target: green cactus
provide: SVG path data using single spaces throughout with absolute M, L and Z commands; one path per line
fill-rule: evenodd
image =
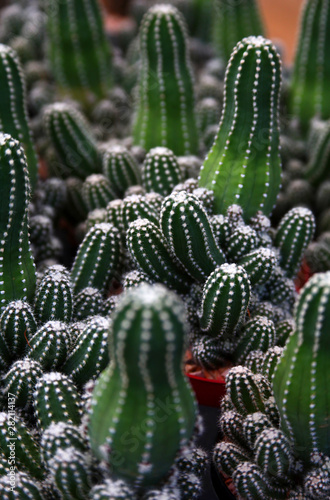
M 246 450 L 246 442 L 244 437 L 243 430 L 244 417 L 240 413 L 235 410 L 229 410 L 222 413 L 219 420 L 219 427 L 223 435 L 239 446 Z
M 27 353 L 28 357 L 37 361 L 40 363 L 45 371 L 56 370 L 64 363 L 71 347 L 71 339 L 67 333 L 67 324 L 59 321 L 48 321 L 39 328 L 29 340 L 29 343 L 27 347 Z
M 61 163 L 56 166 L 59 175 L 66 177 L 72 176 L 84 179 L 89 175 L 102 172 L 102 164 L 101 155 L 97 147 L 97 143 L 93 136 L 88 124 L 84 117 L 72 104 L 63 102 L 57 102 L 46 107 L 44 114 L 44 120 L 46 131 L 51 142 Z
M 264 34 L 264 29 L 258 7 L 258 2 L 255 0 L 216 0 L 214 3 L 212 23 L 212 33 L 213 43 L 218 55 L 225 61 L 228 61 L 235 46 L 239 41 L 246 37 L 254 35 L 256 36 Z
M 74 317 L 75 321 L 82 321 L 88 318 L 88 317 L 96 315 L 100 313 L 103 303 L 103 298 L 101 292 L 96 288 L 90 287 L 86 287 L 79 292 L 75 297 L 74 304 Z
M 103 29 L 102 18 L 97 0 L 85 0 L 81 2 L 77 0 L 63 0 L 55 3 L 51 0 L 47 0 L 46 5 L 46 11 L 48 24 L 49 60 L 59 89 L 63 94 L 67 94 L 81 102 L 86 106 L 90 106 L 95 98 L 100 99 L 104 98 L 112 83 L 113 78 L 112 74 L 111 51 Z
M 234 264 L 225 264 L 216 268 L 209 276 L 204 284 L 202 301 L 199 315 L 201 330 L 209 335 L 218 337 L 224 340 L 230 336 L 234 331 L 243 321 L 248 307 L 250 296 L 250 283 L 247 274 L 243 268 Z
M 62 373 L 56 372 L 49 372 L 42 375 L 37 381 L 34 393 L 34 405 L 35 415 L 37 419 L 38 425 L 41 429 L 45 430 L 50 424 L 63 421 L 77 425 L 81 423 L 81 411 L 80 398 L 76 388 L 71 379 Z
M 190 280 L 187 275 L 177 263 L 173 254 L 169 247 L 163 234 L 156 224 L 149 221 L 149 219 L 137 219 L 130 224 L 127 233 L 127 246 L 134 263 L 155 282 L 162 283 L 172 289 L 182 293 L 187 293 L 189 289 Z
M 103 173 L 110 182 L 112 189 L 117 193 L 118 197 L 122 197 L 129 186 L 139 185 L 141 177 L 139 167 L 134 157 L 124 146 L 118 145 L 106 147 L 103 157 Z
M 34 296 L 36 279 L 35 267 L 30 246 L 28 232 L 28 207 L 30 195 L 30 187 L 28 169 L 23 149 L 18 141 L 7 134 L 0 134 L 0 244 L 1 249 L 0 266 L 0 291 L 1 297 L 0 302 L 1 306 L 0 311 L 11 301 L 20 300 L 32 302 Z
M 110 326 L 108 320 L 100 316 L 95 316 L 88 321 L 86 326 L 80 335 L 76 339 L 74 347 L 68 356 L 64 364 L 61 368 L 62 372 L 70 376 L 79 388 L 91 379 L 94 379 L 105 369 L 109 362 L 108 343 L 108 331 Z
M 283 347 L 277 346 L 271 347 L 265 353 L 263 361 L 261 365 L 260 370 L 263 376 L 264 376 L 271 382 L 275 370 L 278 362 L 283 352 Z
M 49 462 L 59 449 L 66 449 L 72 447 L 76 450 L 78 450 L 83 453 L 87 451 L 87 443 L 81 433 L 81 429 L 77 426 L 66 422 L 58 422 L 50 424 L 42 434 L 40 442 L 40 451 L 42 458 L 45 463 Z
M 50 267 L 47 272 L 43 277 L 37 288 L 35 296 L 34 309 L 36 319 L 41 323 L 46 323 L 47 321 L 54 320 L 61 321 L 69 323 L 72 318 L 73 301 L 72 294 L 72 287 L 68 273 L 65 268 L 63 273 L 57 267 L 53 268 Z
M 0 91 L 2 98 L 0 104 L 0 132 L 12 135 L 12 137 L 20 142 L 24 149 L 27 161 L 27 167 L 29 175 L 29 179 L 32 191 L 35 189 L 38 175 L 38 161 L 33 143 L 28 120 L 26 96 L 25 80 L 22 67 L 16 52 L 11 47 L 1 44 L 0 45 Z
M 248 275 L 251 285 L 252 286 L 265 284 L 271 276 L 274 269 L 277 264 L 277 257 L 274 250 L 264 247 L 260 247 L 246 254 L 237 260 L 237 265 L 244 267 Z
M 242 366 L 237 366 L 232 368 L 231 368 L 226 377 L 226 389 L 230 399 L 236 410 L 244 416 L 259 411 L 265 413 L 265 402 L 271 395 L 271 387 L 267 380 L 261 375 L 255 374 L 247 368 Z
M 24 358 L 13 362 L 8 372 L 3 375 L 2 380 L 2 393 L 5 394 L 11 393 L 15 398 L 15 406 L 27 410 L 31 407 L 32 401 L 32 396 L 37 379 L 43 375 L 43 368 L 39 362 L 32 359 Z
M 235 351 L 233 355 L 235 360 L 239 364 L 243 364 L 248 354 L 252 351 L 257 349 L 265 353 L 270 348 L 274 346 L 276 334 L 275 326 L 273 321 L 265 317 L 257 315 L 245 323 L 242 329 L 239 333 L 239 338 L 238 338 Z
M 256 440 L 261 433 L 263 431 L 267 428 L 273 428 L 272 424 L 265 414 L 261 412 L 255 412 L 246 416 L 246 418 L 244 419 L 242 428 L 245 440 L 251 450 L 254 450 Z
M 150 149 L 145 158 L 142 168 L 142 181 L 143 185 L 147 191 L 159 193 L 163 196 L 166 196 L 170 194 L 175 186 L 183 180 L 183 176 L 177 159 L 173 152 L 167 148 L 158 146 Z
M 206 370 L 214 370 L 225 364 L 225 361 L 218 338 L 215 338 L 204 335 L 203 337 L 197 338 L 191 346 L 192 355 L 197 364 Z
M 212 458 L 215 465 L 222 473 L 226 474 L 231 477 L 237 467 L 240 463 L 249 462 L 251 459 L 250 455 L 243 449 L 239 446 L 231 442 L 223 441 L 217 443 L 213 450 Z
M 121 244 L 119 232 L 112 224 L 106 223 L 101 223 L 94 226 L 89 230 L 79 247 L 71 270 L 71 278 L 73 285 L 74 294 L 78 294 L 82 290 L 87 287 L 91 287 L 99 289 L 102 293 L 105 292 L 111 278 L 118 274 L 121 256 Z
M 0 317 L 0 337 L 7 347 L 8 349 L 8 360 L 21 357 L 25 352 L 28 343 L 28 339 L 34 334 L 37 328 L 36 320 L 31 307 L 28 303 L 20 300 L 16 300 L 8 303 L 8 304 L 4 309 Z
M 256 231 L 248 225 L 239 224 L 231 233 L 226 243 L 226 254 L 229 260 L 235 262 L 245 255 L 255 249 L 258 243 L 258 239 Z
M 113 200 L 116 196 L 116 195 L 111 185 L 109 180 L 102 174 L 90 174 L 85 180 L 82 186 L 82 196 L 85 203 L 89 211 L 92 211 L 99 208 L 105 208 L 109 202 Z
M 200 171 L 199 182 L 200 186 L 213 190 L 215 195 L 215 209 L 217 213 L 225 214 L 226 208 L 235 203 L 239 203 L 244 211 L 244 217 L 247 221 L 259 211 L 269 215 L 275 204 L 281 181 L 281 162 L 279 152 L 279 129 L 278 116 L 281 81 L 281 66 L 279 57 L 271 42 L 261 37 L 248 37 L 239 42 L 234 49 L 226 70 L 224 105 L 218 133 Z M 244 121 L 239 118 L 244 115 Z
M 135 499 L 135 490 L 128 485 L 125 481 L 119 480 L 113 480 L 108 478 L 101 484 L 95 485 L 90 491 L 90 498 L 93 500 L 120 500 Z
M 281 416 L 281 425 L 293 444 L 295 452 L 308 464 L 311 452 L 318 451 L 330 455 L 330 430 L 328 406 L 328 387 L 330 376 L 328 365 L 330 314 L 330 272 L 315 274 L 301 290 L 295 309 L 295 316 L 296 328 L 291 334 L 287 342 L 274 374 L 273 381 L 274 394 Z
M 315 218 L 311 210 L 303 207 L 295 207 L 286 213 L 278 225 L 275 237 L 274 244 L 279 250 L 280 254 L 279 264 L 285 272 L 287 277 L 294 278 L 300 266 L 304 252 L 314 235 L 315 229 Z
M 147 218 L 150 222 L 158 225 L 159 219 L 158 215 L 151 204 L 146 199 L 144 195 L 137 195 L 133 194 L 133 195 L 126 196 L 123 200 L 121 207 L 121 211 L 122 223 L 125 231 L 127 231 L 129 227 L 130 223 L 138 219 L 142 219 Z
M 197 198 L 193 195 L 182 191 L 173 193 L 164 199 L 160 216 L 160 224 L 164 235 L 174 253 L 176 258 L 191 277 L 198 281 L 204 282 L 213 270 L 225 262 L 225 257 L 222 251 L 216 243 L 208 217 L 204 208 Z
M 24 472 L 19 472 L 15 471 L 15 478 L 11 485 L 9 480 L 8 482 L 8 477 L 4 476 L 0 478 L 0 493 L 2 497 L 6 500 L 46 500 L 47 497 L 39 481 L 36 480 Z
M 182 371 L 182 366 L 187 328 L 184 318 L 184 307 L 178 296 L 161 285 L 142 285 L 137 288 L 128 291 L 121 300 L 115 311 L 110 332 L 110 343 L 109 347 L 112 358 L 110 365 L 102 374 L 97 382 L 93 393 L 89 429 L 91 446 L 96 456 L 109 462 L 114 476 L 125 480 L 137 486 L 155 485 L 168 474 L 178 452 L 191 438 L 195 424 L 196 406 L 192 392 Z M 136 404 L 136 394 L 139 394 L 139 405 Z
M 70 176 L 65 180 L 66 184 L 67 191 L 66 212 L 71 219 L 73 217 L 75 222 L 82 221 L 86 219 L 88 213 L 88 209 L 82 196 L 82 189 L 83 181 L 79 178 L 74 176 Z M 82 177 L 85 177 L 84 173 Z
M 257 439 L 255 442 L 255 458 L 256 462 L 264 473 L 274 476 L 278 479 L 286 480 L 292 470 L 293 462 L 293 456 L 291 447 L 288 439 L 281 430 L 274 428 L 266 428 L 259 434 Z
M 308 139 L 308 146 L 311 147 L 308 161 L 302 172 L 304 178 L 308 180 L 309 183 L 316 187 L 319 186 L 321 187 L 323 182 L 327 181 L 328 177 L 330 157 L 329 158 L 330 124 L 330 120 L 322 121 L 313 119 L 311 126 L 311 130 Z M 322 203 L 322 196 L 320 200 Z
M 23 421 L 16 416 L 11 416 L 10 412 L 0 412 L 0 445 L 2 452 L 8 460 L 8 463 L 11 462 L 14 456 L 14 463 L 37 479 L 42 479 L 44 472 L 41 462 L 40 452 L 35 440 Z
M 246 500 L 263 500 L 267 498 L 276 499 L 282 499 L 286 498 L 287 488 L 279 484 L 274 485 L 270 480 L 255 463 L 247 462 L 243 462 L 238 465 L 233 474 L 233 480 L 237 493 Z
M 306 0 L 302 11 L 299 38 L 294 62 L 290 88 L 289 110 L 292 116 L 298 119 L 303 132 L 307 132 L 309 128 L 311 119 L 316 116 L 322 119 L 326 119 L 330 118 L 330 96 L 327 83 L 330 77 L 330 67 L 326 55 L 326 51 L 330 41 L 330 12 L 327 0 Z
M 170 148 L 177 155 L 197 154 L 198 150 L 198 133 L 196 120 L 192 71 L 189 58 L 186 29 L 183 18 L 176 8 L 168 4 L 156 5 L 148 11 L 143 19 L 140 30 L 141 63 L 139 81 L 139 97 L 133 132 L 134 143 L 142 146 L 148 151 L 152 148 L 159 146 Z
M 279 321 L 276 325 L 276 345 L 281 346 L 279 347 L 284 347 L 287 340 L 295 328 L 294 320 L 290 319 L 285 319 L 281 321 Z

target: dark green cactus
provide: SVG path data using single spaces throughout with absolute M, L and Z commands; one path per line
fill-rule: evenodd
M 28 207 L 30 195 L 30 185 L 27 164 L 23 149 L 18 141 L 7 134 L 0 134 L 0 243 L 1 247 L 0 270 L 0 275 L 1 313 L 8 302 L 18 300 L 32 302 L 34 296 L 36 279 L 35 268 L 29 241 L 28 230 Z
M 98 289 L 102 292 L 105 292 L 111 278 L 117 275 L 119 269 L 121 256 L 121 244 L 119 231 L 111 224 L 107 223 L 101 223 L 92 227 L 86 235 L 79 247 L 71 270 L 71 276 L 74 293 L 76 294 L 86 287 L 93 287 Z
M 246 416 L 246 418 L 244 419 L 242 428 L 245 440 L 252 451 L 255 447 L 256 440 L 263 430 L 267 428 L 273 428 L 272 424 L 265 414 L 261 412 L 255 412 Z
M 237 43 L 244 38 L 253 35 L 263 35 L 264 30 L 258 7 L 257 1 L 253 0 L 236 0 L 232 1 L 224 0 L 215 0 L 214 7 L 212 33 L 213 42 L 218 55 L 225 61 L 229 60 L 232 51 Z
M 233 230 L 226 243 L 226 254 L 230 260 L 235 262 L 250 252 L 255 249 L 258 243 L 257 233 L 254 229 L 247 225 L 240 224 Z
M 271 481 L 256 464 L 249 462 L 243 462 L 238 465 L 233 474 L 233 480 L 237 493 L 246 500 L 263 500 L 267 498 L 276 499 L 281 499 L 286 498 L 287 488 L 280 485 L 274 485 Z
M 108 179 L 102 174 L 90 174 L 85 180 L 82 186 L 82 196 L 85 203 L 89 211 L 92 211 L 98 208 L 105 208 L 110 201 L 114 199 L 116 195 Z
M 74 347 L 70 353 L 61 369 L 62 372 L 70 376 L 76 384 L 80 387 L 86 383 L 91 379 L 94 379 L 105 369 L 109 362 L 108 343 L 108 333 L 110 325 L 106 318 L 99 316 L 95 316 L 87 322 L 86 327 L 76 339 Z
M 139 81 L 139 99 L 136 114 L 133 134 L 135 144 L 139 144 L 148 151 L 152 148 L 160 146 L 169 148 L 177 155 L 197 154 L 198 150 L 198 135 L 195 109 L 192 71 L 189 58 L 186 29 L 183 18 L 176 8 L 168 4 L 153 6 L 144 17 L 140 30 L 141 63 Z
M 139 167 L 134 157 L 125 147 L 118 145 L 106 147 L 103 157 L 103 173 L 110 182 L 111 188 L 117 193 L 118 197 L 122 197 L 128 188 L 128 187 L 140 184 L 141 177 Z
M 254 373 L 246 367 L 238 366 L 230 369 L 226 377 L 226 389 L 230 399 L 236 410 L 243 415 L 260 411 L 265 413 L 265 402 L 271 395 L 271 387 L 267 381 L 263 376 Z
M 330 121 L 317 121 L 315 126 L 315 121 L 314 119 L 311 126 L 312 128 L 308 142 L 308 146 L 310 146 L 310 154 L 308 162 L 304 168 L 302 173 L 309 183 L 315 186 L 322 186 L 322 183 L 328 179 L 329 164 L 330 160 L 329 154 L 330 128 Z M 319 203 L 323 201 L 321 196 Z
M 5 476 L 1 477 L 0 482 L 0 493 L 2 497 L 6 500 L 46 500 L 47 497 L 43 490 L 40 483 L 29 475 L 24 472 L 19 471 L 15 471 L 15 478 L 12 484 L 8 483 L 8 478 Z
M 136 265 L 154 281 L 164 284 L 170 288 L 183 293 L 188 292 L 190 281 L 188 276 L 176 262 L 175 258 L 167 243 L 163 234 L 156 224 L 149 221 L 149 219 L 138 219 L 130 224 L 127 233 L 127 246 L 131 256 Z
M 243 364 L 247 356 L 250 352 L 257 349 L 265 353 L 270 348 L 274 346 L 276 334 L 274 322 L 266 317 L 260 316 L 255 316 L 245 323 L 242 329 L 239 333 L 239 336 L 234 354 L 234 359 L 239 364 Z
M 222 442 L 217 443 L 213 450 L 213 461 L 216 466 L 221 472 L 226 474 L 231 477 L 237 467 L 240 463 L 248 462 L 251 460 L 251 456 L 243 449 L 234 443 L 225 441 L 220 441 Z
M 112 224 L 122 233 L 124 233 L 123 216 L 122 217 L 123 205 L 123 200 L 119 199 L 116 199 L 109 202 L 106 208 L 107 215 L 106 216 L 106 220 L 107 222 Z
M 238 412 L 234 410 L 229 410 L 222 413 L 219 420 L 219 426 L 222 433 L 226 437 L 239 446 L 243 447 L 243 449 L 246 449 L 246 442 L 244 437 L 243 430 L 244 417 Z
M 43 372 L 43 368 L 39 362 L 32 359 L 24 358 L 25 359 L 18 360 L 13 363 L 7 373 L 3 376 L 2 381 L 3 386 L 2 391 L 3 394 L 12 394 L 15 398 L 15 406 L 22 408 L 26 410 L 29 409 L 32 403 L 32 398 L 35 385 L 38 378 L 42 376 Z
M 269 215 L 275 204 L 281 181 L 281 162 L 279 152 L 279 131 L 278 114 L 281 79 L 281 68 L 279 56 L 271 42 L 261 37 L 248 37 L 239 42 L 233 51 L 226 70 L 224 105 L 218 133 L 200 171 L 199 185 L 215 191 L 215 211 L 224 214 L 228 206 L 238 202 L 244 210 L 244 217 L 247 221 L 259 211 Z M 244 123 L 239 117 L 244 112 Z
M 51 424 L 42 434 L 40 442 L 40 450 L 42 458 L 45 463 L 48 463 L 52 457 L 56 454 L 57 450 L 64 449 L 72 447 L 76 450 L 78 450 L 83 453 L 87 451 L 87 443 L 82 435 L 81 430 L 78 426 L 65 422 L 57 422 Z
M 8 460 L 8 464 L 14 456 L 14 463 L 17 464 L 18 468 L 21 468 L 29 473 L 34 477 L 38 479 L 42 479 L 44 472 L 41 462 L 40 452 L 36 442 L 32 435 L 22 420 L 21 420 L 16 416 L 14 411 L 14 418 L 8 412 L 0 412 L 0 444 L 2 452 Z
M 31 135 L 28 120 L 26 97 L 25 80 L 22 67 L 16 52 L 11 47 L 1 44 L 0 45 L 0 91 L 2 98 L 0 104 L 0 131 L 10 135 L 21 143 L 24 149 L 27 161 L 27 167 L 29 175 L 29 179 L 32 191 L 36 187 L 38 172 L 38 162 Z
M 284 347 L 285 344 L 290 335 L 293 331 L 295 327 L 294 321 L 291 319 L 284 319 L 276 324 L 276 344 L 281 347 Z
M 177 159 L 172 150 L 167 148 L 158 146 L 151 149 L 146 156 L 142 168 L 142 179 L 143 185 L 147 191 L 159 193 L 163 196 L 166 196 L 170 194 L 175 186 L 183 180 L 183 175 Z
M 44 121 L 48 136 L 59 158 L 60 162 L 56 167 L 60 174 L 66 177 L 73 176 L 83 179 L 94 173 L 100 173 L 102 170 L 101 154 L 97 148 L 97 144 L 84 117 L 72 104 L 63 102 L 58 102 L 47 106 L 44 115 Z
M 84 320 L 89 317 L 99 314 L 103 304 L 103 298 L 101 292 L 96 288 L 88 287 L 83 289 L 75 296 L 74 305 L 74 318 L 76 321 L 80 321 Z
M 141 285 L 140 287 L 130 290 L 124 295 L 113 316 L 113 322 L 110 332 L 110 343 L 109 347 L 112 358 L 110 365 L 102 374 L 96 384 L 92 399 L 89 430 L 91 446 L 96 455 L 110 463 L 114 477 L 122 478 L 138 486 L 155 485 L 168 474 L 178 452 L 191 438 L 195 424 L 196 406 L 192 392 L 182 371 L 182 366 L 187 328 L 184 318 L 184 307 L 177 295 L 160 285 Z M 137 439 L 132 432 L 133 427 L 139 434 Z M 167 415 L 164 420 L 156 415 L 164 415 L 165 410 Z M 136 404 L 136 394 L 139 394 L 139 405 Z M 157 335 L 152 335 L 157 329 Z
M 225 264 L 216 268 L 209 276 L 204 284 L 202 301 L 200 311 L 200 323 L 202 331 L 212 336 L 215 336 L 223 340 L 233 333 L 236 328 L 243 322 L 248 307 L 250 295 L 250 283 L 247 274 L 243 268 L 234 264 Z
M 278 362 L 283 352 L 283 347 L 277 346 L 275 346 L 268 349 L 265 354 L 261 365 L 260 370 L 263 376 L 264 376 L 271 382 L 272 378 Z
M 92 484 L 90 466 L 90 460 L 88 455 L 72 447 L 66 448 L 59 448 L 54 455 L 49 461 L 49 467 L 50 481 L 60 493 L 62 498 L 69 500 L 85 500 L 90 490 Z
M 111 51 L 103 29 L 102 18 L 97 0 L 88 0 L 83 3 L 75 0 L 64 0 L 58 3 L 48 0 L 46 4 L 46 11 L 48 23 L 49 53 L 49 59 L 59 89 L 62 93 L 67 94 L 88 106 L 96 98 L 100 99 L 106 96 L 106 93 L 111 86 L 113 77 L 112 76 Z
M 30 339 L 26 349 L 29 358 L 33 359 L 39 362 L 45 371 L 55 370 L 59 368 L 65 361 L 71 346 L 71 339 L 67 332 L 67 324 L 59 321 L 48 321 L 39 328 Z
M 73 217 L 75 222 L 85 220 L 88 213 L 88 209 L 82 196 L 82 189 L 83 181 L 77 177 L 71 176 L 66 179 L 67 197 L 66 210 L 70 217 Z M 84 177 L 86 176 L 82 175 Z
M 36 319 L 41 323 L 46 323 L 47 321 L 54 320 L 61 321 L 69 323 L 72 318 L 73 301 L 72 294 L 72 285 L 71 285 L 69 273 L 64 268 L 64 273 L 56 267 L 54 268 L 49 268 L 48 271 L 41 280 L 37 288 L 35 296 L 34 309 Z
M 160 224 L 164 235 L 175 256 L 189 275 L 198 281 L 204 282 L 213 270 L 225 262 L 225 256 L 215 240 L 207 214 L 204 208 L 197 198 L 193 195 L 182 191 L 173 193 L 164 199 L 160 216 Z
M 303 207 L 295 207 L 286 213 L 280 222 L 277 228 L 274 244 L 279 249 L 280 255 L 279 263 L 286 275 L 290 278 L 295 277 L 302 260 L 303 254 L 308 245 L 311 241 L 314 235 L 315 229 L 315 219 L 311 210 Z
M 108 478 L 101 484 L 95 485 L 90 491 L 90 498 L 93 500 L 121 500 L 134 499 L 135 494 L 135 490 L 128 485 L 125 481 L 119 480 L 113 480 Z
M 122 223 L 125 231 L 127 231 L 129 227 L 130 223 L 138 219 L 142 219 L 147 218 L 150 222 L 158 225 L 159 219 L 158 215 L 154 209 L 151 203 L 147 201 L 144 195 L 131 195 L 125 197 L 122 203 L 121 207 L 121 211 Z
M 237 260 L 237 264 L 243 267 L 246 271 L 250 280 L 251 286 L 260 285 L 266 283 L 272 274 L 272 272 L 277 264 L 277 257 L 274 250 L 264 247 L 260 247 L 254 250 L 253 250 Z
M 330 77 L 330 68 L 326 53 L 327 48 L 330 42 L 330 12 L 327 0 L 306 0 L 302 12 L 299 37 L 294 63 L 290 89 L 290 93 L 289 110 L 292 116 L 298 119 L 301 125 L 303 132 L 307 132 L 312 118 L 316 115 L 320 118 L 325 119 L 330 118 L 330 98 L 329 89 L 327 83 Z
M 206 335 L 196 339 L 191 346 L 192 355 L 197 364 L 206 370 L 214 370 L 224 365 L 225 361 L 218 338 L 208 337 L 210 336 Z
M 314 275 L 301 290 L 295 310 L 296 329 L 292 333 L 286 344 L 273 378 L 273 388 L 275 397 L 281 416 L 281 425 L 293 444 L 295 451 L 305 462 L 309 463 L 311 451 L 318 451 L 330 455 L 330 426 L 328 397 L 329 393 L 327 389 L 330 378 L 330 372 L 328 366 L 330 315 L 330 272 Z
M 152 284 L 152 281 L 147 274 L 146 274 L 142 271 L 134 269 L 134 270 L 130 271 L 123 276 L 122 285 L 123 283 L 123 289 L 125 290 L 136 287 L 143 283 L 147 283 Z
M 20 300 L 16 300 L 8 303 L 8 304 L 4 309 L 0 317 L 0 338 L 6 345 L 8 349 L 8 360 L 20 357 L 24 354 L 28 343 L 28 340 L 35 332 L 37 328 L 37 324 L 31 306 L 26 302 Z
M 330 468 L 329 457 L 326 457 L 326 459 L 318 465 L 313 467 L 306 475 L 304 478 L 304 488 L 306 495 L 310 495 L 311 498 L 322 499 L 328 498 L 330 494 Z
M 34 393 L 34 403 L 35 415 L 37 419 L 39 427 L 44 430 L 51 424 L 55 422 L 68 422 L 77 425 L 81 423 L 81 413 L 80 398 L 76 388 L 71 379 L 62 373 L 56 372 L 45 373 L 37 381 Z
M 259 434 L 255 444 L 255 458 L 256 462 L 264 473 L 274 476 L 278 479 L 286 480 L 292 470 L 293 462 L 293 453 L 288 439 L 281 430 L 274 428 L 266 428 Z

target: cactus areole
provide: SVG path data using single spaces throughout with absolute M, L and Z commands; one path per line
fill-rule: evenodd
M 273 382 L 275 398 L 281 414 L 282 427 L 293 443 L 296 453 L 308 462 L 310 458 L 310 454 L 315 451 L 330 455 L 330 368 L 329 364 L 330 342 L 330 272 L 316 274 L 311 278 L 301 291 L 296 307 L 296 329 L 290 336 L 275 372 Z
M 110 464 L 113 476 L 142 487 L 155 485 L 168 474 L 180 449 L 187 444 L 192 435 L 195 423 L 196 407 L 192 391 L 183 373 L 182 368 L 186 330 L 184 308 L 178 296 L 161 285 L 149 285 L 143 284 L 125 294 L 117 308 L 110 331 L 109 345 L 111 361 L 109 366 L 101 375 L 96 384 L 93 394 L 89 430 L 91 446 L 96 455 Z
M 215 197 L 215 211 L 224 214 L 229 205 L 238 204 L 244 209 L 244 216 L 247 221 L 259 211 L 269 216 L 274 206 L 281 186 L 281 161 L 279 153 L 279 120 L 278 116 L 281 81 L 281 65 L 279 56 L 271 42 L 260 36 L 251 36 L 240 41 L 233 50 L 226 72 L 223 110 L 218 132 L 213 145 L 201 168 L 199 180 L 200 186 L 213 190 Z

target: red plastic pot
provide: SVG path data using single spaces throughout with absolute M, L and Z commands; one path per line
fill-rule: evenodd
M 197 400 L 199 404 L 212 407 L 219 408 L 222 399 L 226 393 L 225 382 L 223 381 L 209 379 L 202 377 L 189 374 L 188 373 L 188 377 L 196 396 Z

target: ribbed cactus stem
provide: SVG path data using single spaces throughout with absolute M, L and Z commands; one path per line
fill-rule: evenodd
M 142 179 L 143 185 L 148 192 L 155 192 L 161 194 L 162 196 L 166 196 L 170 194 L 175 186 L 183 180 L 183 175 L 177 159 L 173 152 L 167 148 L 158 146 L 151 149 L 146 156 L 142 168 Z
M 296 330 L 290 335 L 276 369 L 273 379 L 273 386 L 275 398 L 281 414 L 282 427 L 294 445 L 295 452 L 308 463 L 311 452 L 318 451 L 329 455 L 330 451 L 329 395 L 328 386 L 330 379 L 330 373 L 328 360 L 330 346 L 329 342 L 330 316 L 330 272 L 314 274 L 301 290 L 295 311 Z
M 60 91 L 71 96 L 86 105 L 90 104 L 92 99 L 105 97 L 107 90 L 111 87 L 112 81 L 111 53 L 108 40 L 106 38 L 103 27 L 99 4 L 96 0 L 63 0 L 55 3 L 51 0 L 47 0 L 46 9 L 48 24 L 49 52 L 49 59 Z
M 42 323 L 52 320 L 64 321 L 70 323 L 72 316 L 73 303 L 72 292 L 72 287 L 68 273 L 67 271 L 62 272 L 56 268 L 46 273 L 46 274 L 42 279 L 36 291 L 34 308 L 37 320 Z
M 280 254 L 279 264 L 285 272 L 286 276 L 290 278 L 295 277 L 301 263 L 304 252 L 314 236 L 315 228 L 315 218 L 311 210 L 303 207 L 295 207 L 285 214 L 278 226 L 274 242 L 275 246 L 279 248 Z
M 89 175 L 102 171 L 102 164 L 100 152 L 98 151 L 96 141 L 92 134 L 88 124 L 84 117 L 72 104 L 63 102 L 58 102 L 47 106 L 44 115 L 44 121 L 48 136 L 61 162 L 60 167 L 60 173 L 65 176 L 75 176 L 84 179 Z
M 234 49 L 227 67 L 225 79 L 225 89 L 223 110 L 218 133 L 201 169 L 199 181 L 200 186 L 213 190 L 215 195 L 215 211 L 225 214 L 226 208 L 234 203 L 240 204 L 244 211 L 244 217 L 247 221 L 260 210 L 267 215 L 273 210 L 280 187 L 281 179 L 281 162 L 279 152 L 279 125 L 278 116 L 281 81 L 281 66 L 279 56 L 271 42 L 261 37 L 248 37 L 239 42 Z
M 330 93 L 327 83 L 330 77 L 330 68 L 327 57 L 327 48 L 330 42 L 330 10 L 328 0 L 305 0 L 301 18 L 299 38 L 295 57 L 291 84 L 290 101 L 290 111 L 292 115 L 298 119 L 304 132 L 308 131 L 311 119 L 315 116 L 324 119 L 330 118 Z
M 11 301 L 20 299 L 24 301 L 32 302 L 34 297 L 36 278 L 35 267 L 29 242 L 28 227 L 28 210 L 30 195 L 30 185 L 25 153 L 18 140 L 14 139 L 9 134 L 0 134 L 0 246 L 1 250 L 0 263 L 0 307 L 1 313 L 6 304 Z
M 112 189 L 117 193 L 119 197 L 123 196 L 128 187 L 140 184 L 140 179 L 141 177 L 139 167 L 134 157 L 124 146 L 117 145 L 107 147 L 103 156 L 103 173 L 110 182 Z
M 11 47 L 0 44 L 0 92 L 2 97 L 0 103 L 0 132 L 9 134 L 20 142 L 24 149 L 27 160 L 27 165 L 31 189 L 34 190 L 37 181 L 38 171 L 38 162 L 29 127 L 27 111 L 26 95 L 25 80 L 22 67 L 17 54 Z
M 198 281 L 204 281 L 216 267 L 222 265 L 225 261 L 225 256 L 216 242 L 207 213 L 200 201 L 193 195 L 180 190 L 179 192 L 174 192 L 164 200 L 160 216 L 160 222 L 163 233 L 169 245 L 173 250 L 176 257 L 190 276 Z
M 258 4 L 256 0 L 230 0 L 232 1 L 214 0 L 213 33 L 213 39 L 218 55 L 222 57 L 225 62 L 229 60 L 232 50 L 239 41 L 246 37 L 253 35 L 257 36 L 262 35 L 264 31 L 260 15 L 258 8 Z
M 185 338 L 187 334 L 183 304 L 178 296 L 161 285 L 142 285 L 137 288 L 129 290 L 122 298 L 113 316 L 113 323 L 110 330 L 110 343 L 109 348 L 112 355 L 111 363 L 98 380 L 93 393 L 89 430 L 91 445 L 94 452 L 99 458 L 107 460 L 110 464 L 114 477 L 122 478 L 137 486 L 155 485 L 168 474 L 178 452 L 190 440 L 194 428 L 196 407 L 193 395 L 182 372 Z M 136 394 L 139 394 L 139 405 L 136 404 Z
M 197 154 L 198 150 L 198 134 L 196 122 L 192 71 L 189 57 L 187 35 L 184 20 L 180 13 L 175 7 L 168 4 L 156 5 L 149 10 L 143 19 L 140 30 L 141 66 L 139 81 L 139 99 L 134 126 L 134 143 L 142 146 L 148 151 L 152 148 L 159 146 L 170 148 L 177 155 Z

